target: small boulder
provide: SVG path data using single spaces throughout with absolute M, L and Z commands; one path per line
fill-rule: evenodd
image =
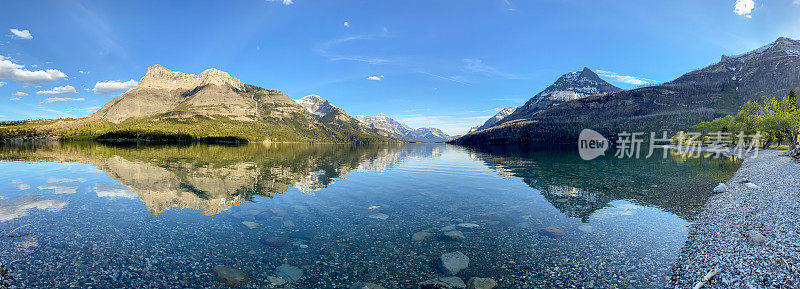
M 447 253 L 440 255 L 440 268 L 445 274 L 450 275 L 456 275 L 460 271 L 468 267 L 469 263 L 469 258 L 460 251 L 455 252 Z
M 723 193 L 727 192 L 728 188 L 724 183 L 719 183 L 713 190 L 713 192 L 719 194 L 719 193 Z
M 434 279 L 427 280 L 418 284 L 418 289 L 467 289 L 466 285 L 461 278 L 453 276 L 454 277 L 445 277 Z
M 270 283 L 274 285 L 279 286 L 283 285 L 287 283 L 287 281 L 282 278 L 273 276 L 268 276 L 267 278 Z
M 264 237 L 260 239 L 260 242 L 265 245 L 267 245 L 271 247 L 278 248 L 284 247 L 288 243 L 288 239 L 284 237 L 274 236 L 270 236 L 268 237 Z
M 221 266 L 215 266 L 211 269 L 213 273 L 219 282 L 224 283 L 227 287 L 232 287 L 236 286 L 240 284 L 244 284 L 248 282 L 248 278 L 241 270 L 226 266 L 219 265 Z
M 748 182 L 744 184 L 747 188 L 755 190 L 760 189 L 760 186 L 757 185 L 753 183 L 749 182 Z
M 496 287 L 497 287 L 497 282 L 494 280 L 490 278 L 482 278 L 474 277 L 469 279 L 468 284 L 468 289 L 492 289 Z
M 763 234 L 758 231 L 754 230 L 749 230 L 745 232 L 745 235 L 750 243 L 754 245 L 760 246 L 765 244 L 766 242 L 766 238 Z
M 451 231 L 448 231 L 444 232 L 444 235 L 448 238 L 452 240 L 461 240 L 465 238 L 465 235 L 460 231 L 455 230 Z
M 564 236 L 565 232 L 559 228 L 553 225 L 546 227 L 539 230 L 540 234 L 554 238 L 558 238 Z
M 283 264 L 276 268 L 274 273 L 280 278 L 285 280 L 289 282 L 296 282 L 303 276 L 303 272 L 300 268 L 287 264 Z
M 431 236 L 431 233 L 430 233 L 426 231 L 419 231 L 421 232 L 417 232 L 412 235 L 412 241 L 422 241 Z
M 456 226 L 463 229 L 467 229 L 471 230 L 476 229 L 480 227 L 480 225 L 473 223 L 461 223 Z
M 377 214 L 370 215 L 369 218 L 380 220 L 385 220 L 389 218 L 389 216 L 385 214 L 381 213 L 377 213 Z
M 387 289 L 384 287 L 376 284 L 370 283 L 358 282 L 353 284 L 348 288 L 351 289 Z
M 441 230 L 444 231 L 451 231 L 456 230 L 456 225 L 447 225 L 449 226 L 442 227 Z

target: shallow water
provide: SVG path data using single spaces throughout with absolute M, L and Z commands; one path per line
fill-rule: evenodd
M 502 288 L 591 287 L 663 287 L 687 234 L 687 225 L 699 212 L 716 183 L 729 179 L 741 163 L 734 159 L 617 159 L 609 157 L 583 162 L 575 152 L 504 146 L 474 150 L 440 144 L 360 146 L 341 145 L 147 146 L 113 147 L 88 142 L 0 147 L 0 229 L 12 229 L 26 224 L 14 234 L 31 233 L 23 238 L 0 238 L 0 261 L 10 264 L 21 288 L 77 287 L 82 288 L 223 288 L 209 268 L 220 264 L 240 269 L 250 278 L 245 288 L 346 288 L 356 282 L 371 282 L 390 288 L 409 288 L 424 280 L 445 276 L 436 263 L 442 253 L 460 251 L 470 258 L 469 266 L 456 275 L 462 278 L 485 277 L 496 279 Z M 268 278 L 280 275 L 273 271 L 286 263 L 304 272 L 298 281 L 281 286 L 273 285 Z M 477 228 L 456 227 L 465 237 L 458 241 L 444 236 L 442 228 L 462 223 L 478 224 Z M 563 237 L 541 232 L 550 225 L 562 230 Z M 415 232 L 426 231 L 431 235 L 420 242 L 411 239 Z

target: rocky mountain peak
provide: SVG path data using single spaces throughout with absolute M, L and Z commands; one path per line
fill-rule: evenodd
M 180 89 L 185 89 L 190 90 L 203 85 L 209 85 L 228 86 L 234 89 L 241 89 L 243 84 L 241 81 L 225 72 L 214 68 L 207 69 L 198 75 L 170 70 L 159 64 L 155 64 L 148 67 L 144 76 L 140 81 L 137 87 L 142 88 L 165 89 L 173 90 Z
M 595 94 L 615 92 L 621 91 L 621 89 L 605 81 L 586 66 L 581 70 L 568 73 L 561 76 L 551 85 L 537 94 L 501 121 L 497 121 L 494 125 L 518 119 L 531 117 L 538 112 L 563 102 L 579 99 Z M 480 129 L 488 128 L 487 126 Z
M 307 109 L 310 113 L 321 116 L 325 116 L 332 111 L 337 108 L 328 101 L 324 99 L 317 95 L 309 95 L 299 99 L 293 100 Z

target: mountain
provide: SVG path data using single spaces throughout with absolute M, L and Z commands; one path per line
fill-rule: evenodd
M 320 122 L 329 126 L 345 130 L 354 130 L 362 133 L 371 134 L 376 134 L 386 138 L 395 139 L 393 135 L 385 131 L 371 127 L 354 118 L 347 114 L 347 112 L 337 107 L 328 101 L 317 95 L 309 95 L 299 99 L 294 100 L 294 101 L 307 109 L 309 113 L 311 113 L 317 117 Z
M 266 89 L 244 83 L 225 72 L 212 68 L 197 75 L 170 70 L 157 64 L 149 66 L 137 85 L 121 95 L 111 100 L 96 112 L 83 119 L 66 119 L 35 121 L 9 126 L 0 127 L 0 135 L 6 138 L 10 137 L 31 136 L 65 139 L 94 139 L 211 140 L 227 140 L 267 142 L 370 142 L 390 141 L 377 130 L 364 125 L 329 103 L 322 102 L 314 108 L 319 111 L 313 113 L 280 91 Z
M 659 85 L 617 92 L 593 95 L 559 104 L 538 112 L 534 115 L 526 115 L 520 118 L 506 121 L 494 127 L 463 136 L 451 142 L 466 145 L 478 145 L 490 143 L 574 143 L 580 131 L 585 128 L 593 129 L 607 136 L 614 136 L 623 131 L 632 132 L 653 132 L 685 130 L 700 122 L 735 113 L 748 100 L 760 101 L 768 97 L 783 98 L 791 88 L 800 88 L 800 42 L 786 38 L 779 38 L 774 42 L 755 50 L 736 56 L 722 56 L 720 61 L 707 67 L 687 73 L 672 81 Z
M 317 95 L 309 95 L 299 99 L 293 100 L 307 109 L 310 113 L 321 116 L 324 116 L 332 111 L 337 108 L 328 101 L 324 99 Z
M 476 131 L 485 129 L 495 125 L 496 124 L 500 121 L 508 116 L 514 112 L 519 107 L 508 107 L 510 108 L 505 108 L 490 118 L 480 126 L 474 127 L 470 129 L 469 133 Z
M 615 92 L 621 91 L 621 89 L 608 83 L 588 68 L 584 67 L 581 71 L 572 72 L 565 74 L 560 77 L 551 85 L 534 96 L 508 116 L 497 123 L 507 122 L 519 119 L 530 118 L 540 111 L 561 103 L 568 101 L 580 99 L 590 95 Z
M 407 125 L 399 122 L 382 113 L 375 116 L 357 115 L 356 118 L 360 121 L 368 126 L 385 131 L 398 138 L 409 141 L 418 142 L 443 142 L 452 138 L 440 130 L 435 128 L 423 128 L 413 129 Z

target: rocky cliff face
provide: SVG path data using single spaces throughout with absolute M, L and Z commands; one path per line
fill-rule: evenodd
M 606 82 L 588 68 L 584 67 L 582 71 L 571 72 L 563 75 L 557 79 L 554 83 L 533 97 L 523 105 L 516 109 L 506 117 L 494 123 L 497 124 L 519 119 L 530 118 L 540 111 L 546 109 L 563 102 L 580 99 L 590 95 L 615 92 L 621 91 L 621 89 Z
M 299 99 L 295 99 L 295 103 L 296 102 L 307 109 L 311 113 L 320 116 L 324 116 L 332 111 L 337 108 L 328 101 L 324 99 L 317 95 L 309 95 Z
M 423 128 L 413 129 L 407 125 L 399 122 L 382 113 L 375 116 L 358 115 L 356 118 L 363 123 L 369 126 L 385 131 L 394 136 L 400 139 L 416 142 L 443 142 L 452 138 L 440 130 L 435 128 Z
M 493 126 L 499 122 L 503 119 L 512 114 L 519 107 L 508 107 L 510 108 L 505 108 L 490 118 L 480 126 L 474 127 L 470 129 L 469 133 L 476 131 L 482 130 L 490 127 Z
M 197 75 L 169 70 L 157 63 L 149 67 L 137 86 L 131 89 L 108 103 L 90 117 L 101 118 L 116 123 L 132 118 L 165 114 L 165 117 L 182 118 L 196 116 L 207 116 L 220 115 L 243 121 L 254 121 L 264 112 L 262 108 L 266 106 L 272 106 L 278 111 L 275 115 L 284 115 L 301 109 L 286 95 L 278 91 L 270 91 L 247 85 L 226 73 L 216 69 L 209 69 Z
M 611 93 L 593 95 L 575 100 L 567 101 L 534 114 L 503 122 L 495 127 L 465 135 L 453 141 L 460 144 L 479 145 L 489 143 L 515 143 L 528 142 L 573 143 L 583 128 L 590 128 L 608 136 L 613 136 L 622 131 L 635 131 L 650 132 L 686 130 L 697 123 L 725 115 L 735 114 L 743 103 L 750 100 L 760 101 L 767 97 L 783 98 L 791 88 L 800 88 L 800 42 L 786 38 L 779 38 L 774 42 L 753 51 L 737 56 L 723 56 L 720 61 L 705 68 L 690 72 L 670 82 L 655 86 Z

